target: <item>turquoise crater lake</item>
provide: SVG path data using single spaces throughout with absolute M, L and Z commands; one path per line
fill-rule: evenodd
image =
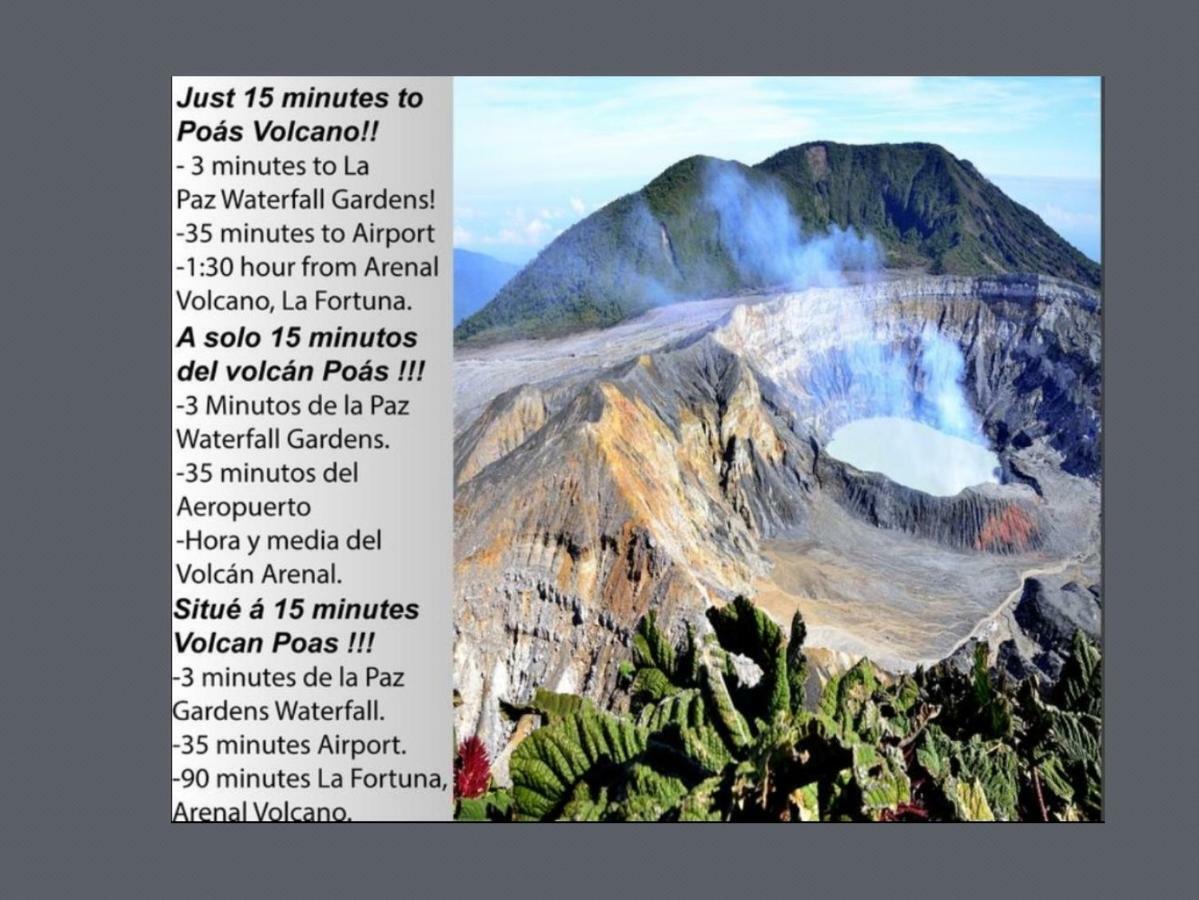
M 943 432 L 917 421 L 895 417 L 872 417 L 849 422 L 836 430 L 826 449 L 828 455 L 864 471 L 881 473 L 892 481 L 936 496 L 951 496 L 970 486 L 997 482 L 998 458 L 988 447 Z

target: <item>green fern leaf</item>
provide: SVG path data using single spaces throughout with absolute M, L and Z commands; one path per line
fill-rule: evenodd
M 623 764 L 646 749 L 648 732 L 626 721 L 584 706 L 579 712 L 536 730 L 516 748 L 509 763 L 513 783 L 512 794 L 518 818 L 545 819 L 557 814 L 573 794 L 578 783 L 600 766 Z

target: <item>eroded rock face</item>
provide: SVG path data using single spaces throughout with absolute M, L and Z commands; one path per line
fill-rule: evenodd
M 823 439 L 844 422 L 863 416 L 876 397 L 869 384 L 849 376 L 854 349 L 907 350 L 906 359 L 918 360 L 918 347 L 930 332 L 958 346 L 966 358 L 965 386 L 996 450 L 1027 445 L 1042 437 L 1063 456 L 1064 471 L 1091 478 L 1099 473 L 1100 312 L 1097 297 L 1090 291 L 1056 279 L 1034 276 L 975 278 L 945 276 L 814 290 L 768 303 L 738 307 L 714 333 L 716 340 L 752 361 L 759 371 L 793 394 L 797 411 Z M 918 410 L 897 410 L 918 417 Z
M 481 416 L 471 427 L 464 440 L 457 442 L 455 457 L 455 484 L 460 484 L 473 478 L 482 468 L 507 455 L 522 444 L 545 424 L 548 414 L 545 397 L 536 386 L 524 385 L 513 389 L 495 401 L 490 415 Z
M 1074 633 L 1080 630 L 1093 639 L 1098 639 L 1101 631 L 1101 593 L 1098 584 L 1081 584 L 1072 577 L 1030 578 L 1025 581 L 1020 599 L 1013 611 L 1013 619 L 1030 642 L 1024 649 L 1015 640 L 1000 648 L 1003 660 L 1011 674 L 1036 672 L 1048 680 L 1055 680 L 1069 654 Z
M 460 484 L 456 500 L 457 605 L 456 615 L 460 727 L 469 732 L 497 733 L 496 702 L 526 700 L 537 684 L 608 697 L 635 624 L 652 608 L 681 635 L 682 622 L 699 618 L 707 605 L 746 591 L 763 567 L 754 537 L 760 493 L 743 488 L 745 478 L 776 478 L 781 499 L 802 488 L 787 471 L 787 452 L 763 409 L 752 375 L 727 352 L 713 353 L 711 343 L 681 352 L 684 360 L 640 358 L 578 391 L 521 445 Z M 484 414 L 497 421 L 510 420 L 518 395 L 504 395 Z M 459 438 L 463 458 L 471 458 L 470 439 L 493 431 L 480 426 Z M 677 367 L 682 365 L 698 380 L 683 388 Z
M 985 485 L 970 488 L 950 497 L 933 496 L 895 483 L 876 473 L 863 473 L 825 455 L 817 460 L 816 470 L 822 487 L 835 497 L 841 506 L 877 527 L 904 532 L 955 548 L 1009 554 L 1026 553 L 1040 548 L 1043 542 L 1038 505 L 1033 491 L 1020 492 L 1006 486 L 997 490 Z
M 459 734 L 480 733 L 494 751 L 505 738 L 500 702 L 521 703 L 540 685 L 617 703 L 616 678 L 637 621 L 652 608 L 676 637 L 710 605 L 753 590 L 772 572 L 763 545 L 775 538 L 824 533 L 835 524 L 829 513 L 892 535 L 900 553 L 938 547 L 938 566 L 960 567 L 963 590 L 971 590 L 971 560 L 1011 557 L 1013 566 L 1089 551 L 1099 529 L 1078 526 L 1096 515 L 1098 490 L 1098 304 L 1091 293 L 1062 282 L 1034 279 L 925 278 L 812 292 L 736 308 L 719 323 L 655 349 L 644 349 L 601 372 L 576 375 L 562 358 L 546 362 L 552 378 L 496 396 L 456 440 L 456 685 L 462 698 L 457 723 Z M 1004 467 L 1002 484 L 970 488 L 953 497 L 932 497 L 835 460 L 821 449 L 836 426 L 865 412 L 873 394 L 846 376 L 846 348 L 865 345 L 905 358 L 933 333 L 961 349 L 965 390 Z M 1057 641 L 1053 615 L 1022 613 L 1035 640 Z M 996 608 L 1019 583 L 1016 575 L 992 600 Z M 829 659 L 847 657 L 844 648 L 829 647 Z M 969 631 L 968 614 L 951 625 Z

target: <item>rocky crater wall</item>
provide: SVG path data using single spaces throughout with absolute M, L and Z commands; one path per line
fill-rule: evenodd
M 1073 519 L 1054 510 L 1055 496 L 1098 493 L 1099 303 L 1087 290 L 1048 278 L 925 278 L 813 291 L 734 309 L 718 324 L 620 360 L 597 374 L 575 375 L 561 358 L 549 362 L 551 377 L 498 395 L 458 436 L 455 447 L 456 643 L 457 730 L 481 734 L 495 752 L 507 733 L 500 706 L 526 702 L 538 685 L 587 694 L 602 703 L 618 703 L 617 666 L 628 654 L 628 634 L 650 608 L 678 636 L 688 622 L 702 622 L 704 607 L 747 592 L 770 571 L 761 542 L 821 525 L 811 520 L 819 497 L 869 526 L 960 552 L 965 573 L 973 553 L 994 556 L 1059 552 Z M 867 413 L 875 395 L 845 377 L 847 348 L 866 346 L 900 359 L 913 358 L 931 334 L 960 350 L 963 390 L 1004 466 L 1004 484 L 967 490 L 954 497 L 932 497 L 832 459 L 822 449 L 837 424 Z M 1041 490 L 1063 478 L 1084 485 L 1069 492 Z M 904 371 L 913 395 L 920 396 L 919 366 Z

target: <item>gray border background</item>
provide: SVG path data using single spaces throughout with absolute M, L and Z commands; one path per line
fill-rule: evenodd
M 0 893 L 10 896 L 298 896 L 563 894 L 578 896 L 774 891 L 943 895 L 1130 893 L 1193 870 L 1194 786 L 1187 769 L 1196 747 L 1192 693 L 1196 607 L 1192 558 L 1195 426 L 1194 171 L 1194 12 L 1172 4 L 1103 5 L 1079 2 L 934 3 L 654 2 L 566 9 L 564 3 L 507 1 L 474 8 L 452 2 L 237 2 L 62 4 L 8 0 L 0 14 L 5 70 L 3 367 L 6 404 L 3 447 L 3 774 Z M 162 591 L 169 562 L 169 76 L 173 74 L 480 74 L 502 72 L 563 73 L 766 74 L 1101 74 L 1105 76 L 1106 550 L 1106 825 L 1072 827 L 979 826 L 975 828 L 556 826 L 484 827 L 405 825 L 280 827 L 170 826 L 163 813 L 169 788 L 167 603 Z

